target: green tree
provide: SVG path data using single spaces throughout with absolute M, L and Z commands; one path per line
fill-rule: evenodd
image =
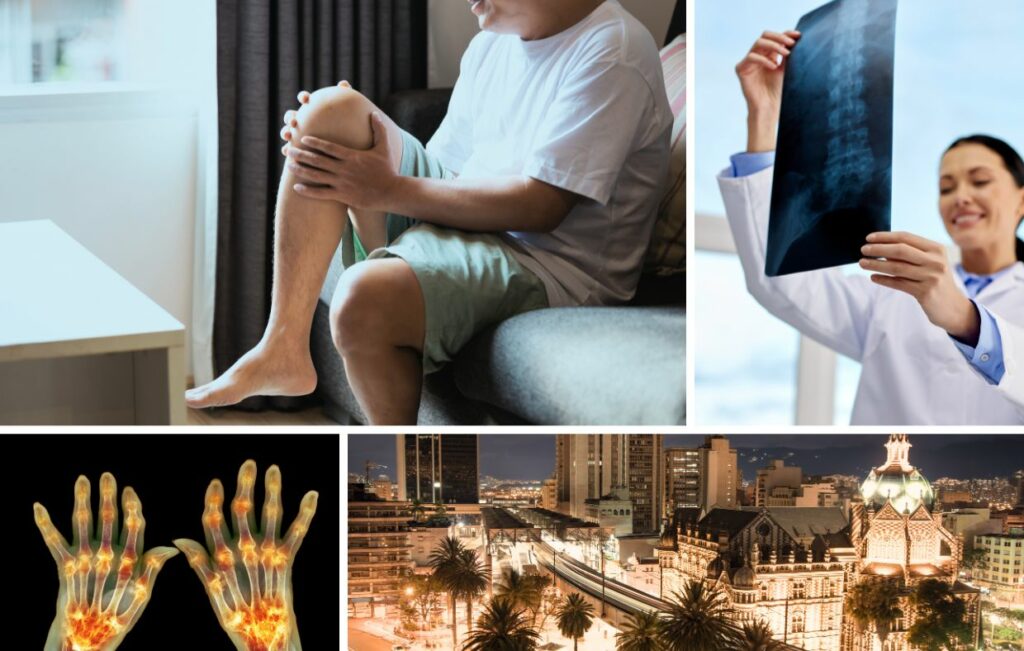
M 456 612 L 458 592 L 456 580 L 460 558 L 466 550 L 462 542 L 452 536 L 448 536 L 440 542 L 432 552 L 427 562 L 433 571 L 433 575 L 448 593 L 451 622 L 453 649 L 458 647 L 457 639 Z
M 916 607 L 917 617 L 908 632 L 908 641 L 919 647 L 936 650 L 955 651 L 971 641 L 973 631 L 967 620 L 967 610 L 966 603 L 954 594 L 949 584 L 936 579 L 926 579 L 920 583 L 910 597 L 910 601 Z
M 670 606 L 661 622 L 660 633 L 662 642 L 666 651 L 719 651 L 725 647 L 732 638 L 732 630 L 728 618 L 728 610 L 726 598 L 720 590 L 712 588 L 703 582 L 695 580 L 685 585 L 682 591 L 675 592 L 670 601 Z
M 420 522 L 424 513 L 426 509 L 421 501 L 417 499 L 413 499 L 411 503 L 410 510 L 412 514 L 415 521 Z
M 574 644 L 574 651 L 578 651 L 578 640 L 583 637 L 592 626 L 594 617 L 594 607 L 589 603 L 578 593 L 572 593 L 563 600 L 555 614 L 559 630 L 564 636 L 573 640 Z
M 616 637 L 616 651 L 662 651 L 663 647 L 659 634 L 660 628 L 659 616 L 656 611 L 645 611 L 629 615 L 627 621 L 623 626 L 621 631 Z
M 495 585 L 495 595 L 507 597 L 518 607 L 534 612 L 539 605 L 543 588 L 541 582 L 535 579 L 544 578 L 546 582 L 546 577 L 529 576 L 510 568 L 504 572 L 499 580 Z
M 402 602 L 408 604 L 414 608 L 421 629 L 429 622 L 430 615 L 436 607 L 445 589 L 438 577 L 434 574 L 426 575 L 421 574 L 411 576 L 405 584 L 401 598 Z
M 484 609 L 477 622 L 476 627 L 469 635 L 463 649 L 465 651 L 532 651 L 537 648 L 539 634 L 530 626 L 524 610 L 518 607 L 508 598 L 499 596 L 492 600 Z
M 745 623 L 740 631 L 728 646 L 729 651 L 780 651 L 785 646 L 779 641 L 774 638 L 773 633 L 769 625 L 761 619 L 756 621 Z
M 976 547 L 969 549 L 964 549 L 962 562 L 962 566 L 966 569 L 982 571 L 988 569 L 988 555 L 986 550 L 980 547 Z
M 462 598 L 466 601 L 467 623 L 467 633 L 471 630 L 473 619 L 473 603 L 474 599 L 484 593 L 490 584 L 490 575 L 489 570 L 478 558 L 475 550 L 465 549 L 460 552 L 449 579 L 448 587 L 456 598 Z
M 884 644 L 896 620 L 902 617 L 903 613 L 898 606 L 899 592 L 898 586 L 893 581 L 870 581 L 857 584 L 849 591 L 846 601 L 847 610 L 855 621 L 859 631 L 864 631 L 873 626 L 878 639 Z

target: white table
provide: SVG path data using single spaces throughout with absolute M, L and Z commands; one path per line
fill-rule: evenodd
M 112 424 L 179 425 L 185 423 L 185 330 L 183 325 L 53 223 L 45 220 L 0 223 L 0 424 Z

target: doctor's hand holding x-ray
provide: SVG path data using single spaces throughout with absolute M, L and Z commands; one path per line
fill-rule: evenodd
M 961 253 L 961 264 L 950 264 L 944 245 L 904 231 L 871 233 L 863 245 L 860 266 L 872 276 L 847 275 L 835 268 L 768 278 L 764 266 L 776 138 L 787 57 L 799 43 L 799 32 L 765 32 L 735 69 L 748 107 L 747 150 L 732 157 L 731 165 L 718 178 L 749 291 L 771 313 L 820 342 L 862 363 L 863 369 L 852 418 L 854 424 L 902 425 L 907 424 L 967 425 L 1024 423 L 1024 265 L 1024 244 L 1015 237 L 1024 214 L 1024 161 L 1008 144 L 988 136 L 972 136 L 955 141 L 942 156 L 939 173 L 939 210 L 944 226 Z

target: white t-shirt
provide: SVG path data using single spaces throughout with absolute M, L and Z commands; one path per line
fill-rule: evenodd
M 461 70 L 446 117 L 426 149 L 463 179 L 523 174 L 583 196 L 553 233 L 504 233 L 520 262 L 543 280 L 552 306 L 623 303 L 634 295 L 659 204 L 666 190 L 672 120 L 657 47 L 648 31 L 615 0 L 607 0 L 586 18 L 567 30 L 546 39 L 525 41 L 517 36 L 482 32 L 473 39 L 461 61 Z

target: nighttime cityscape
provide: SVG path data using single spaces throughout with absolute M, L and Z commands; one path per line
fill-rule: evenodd
M 487 434 L 348 435 L 348 648 L 369 651 L 528 649 L 903 651 L 923 649 L 1024 649 L 1024 436 L 896 434 L 833 435 Z

